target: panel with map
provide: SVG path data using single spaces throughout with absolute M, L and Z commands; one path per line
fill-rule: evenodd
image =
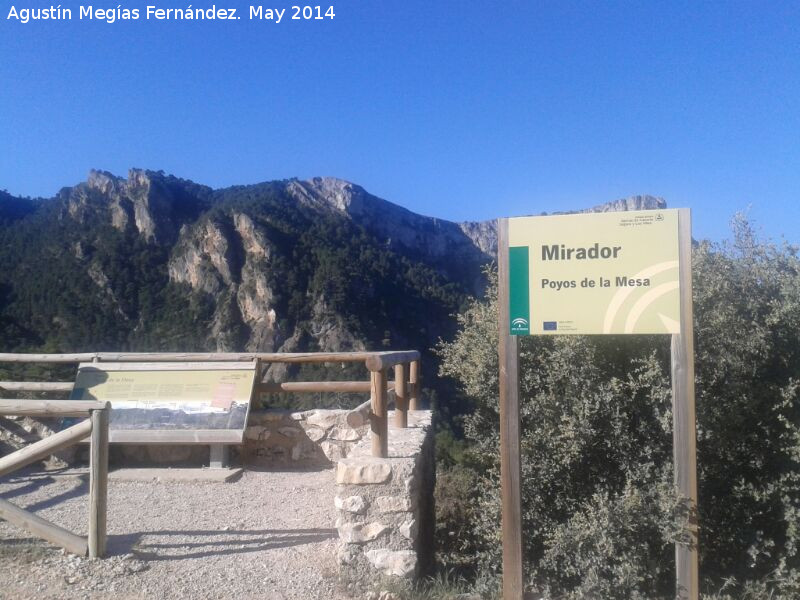
M 244 430 L 255 380 L 255 364 L 251 362 L 234 363 L 81 363 L 71 399 L 109 401 L 112 405 L 110 420 L 110 430 L 159 431 L 219 430 Z

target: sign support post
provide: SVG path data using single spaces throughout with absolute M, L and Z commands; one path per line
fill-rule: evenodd
M 697 600 L 699 596 L 697 504 L 698 500 L 696 464 L 696 423 L 695 410 L 693 320 L 691 267 L 691 215 L 689 209 L 678 209 L 679 242 L 680 314 L 680 333 L 671 335 L 671 366 L 672 376 L 674 479 L 678 492 L 689 501 L 689 510 L 687 531 L 689 544 L 676 543 L 676 597 L 680 600 Z
M 691 210 L 682 209 L 498 219 L 498 256 L 499 386 L 503 567 L 503 600 L 524 600 L 522 544 L 519 355 L 518 335 L 609 334 L 671 334 L 674 479 L 677 492 L 688 501 L 688 521 L 685 529 L 686 539 L 676 544 L 676 600 L 699 600 L 695 393 L 691 261 Z
M 523 600 L 521 489 L 520 422 L 518 361 L 519 355 L 518 337 L 510 335 L 509 284 L 509 250 L 508 219 L 498 219 L 498 259 L 499 365 L 500 371 L 499 388 L 502 517 L 503 571 L 503 600 Z

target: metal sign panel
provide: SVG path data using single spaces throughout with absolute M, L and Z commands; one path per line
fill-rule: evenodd
M 239 363 L 151 363 L 84 363 L 80 365 L 71 398 L 110 401 L 112 405 L 110 429 L 140 432 L 166 432 L 223 430 L 244 432 L 255 379 L 255 364 L 251 362 Z
M 597 334 L 671 334 L 680 332 L 680 297 L 678 210 L 648 210 L 513 218 L 508 220 L 509 250 L 509 302 L 511 335 Z

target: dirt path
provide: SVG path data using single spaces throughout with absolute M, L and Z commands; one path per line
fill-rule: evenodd
M 337 590 L 336 578 L 335 486 L 332 469 L 300 472 L 247 472 L 235 483 L 109 482 L 109 558 L 102 560 L 79 559 L 36 539 L 0 520 L 0 598 L 9 600 L 122 599 L 245 599 L 276 600 L 345 599 Z M 0 496 L 80 534 L 86 534 L 88 476 L 83 470 L 56 474 L 26 472 L 0 480 Z

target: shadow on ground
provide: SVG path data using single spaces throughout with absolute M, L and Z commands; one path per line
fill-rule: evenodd
M 71 474 L 69 479 L 74 479 L 73 485 L 68 489 L 52 497 L 27 505 L 18 505 L 29 512 L 34 512 L 55 506 L 67 500 L 82 496 L 87 496 L 89 491 L 89 474 Z M 2 493 L 0 497 L 9 501 L 13 498 L 26 495 L 48 486 L 56 481 L 54 475 L 45 475 L 41 476 L 24 476 L 9 480 L 10 482 L 25 481 L 24 485 Z
M 177 560 L 249 553 L 317 543 L 338 537 L 336 529 L 315 528 L 317 529 L 296 529 L 232 530 L 226 531 L 204 530 L 200 531 L 182 530 L 164 530 L 121 535 L 109 535 L 108 540 L 108 555 L 134 553 L 139 559 L 152 561 Z

